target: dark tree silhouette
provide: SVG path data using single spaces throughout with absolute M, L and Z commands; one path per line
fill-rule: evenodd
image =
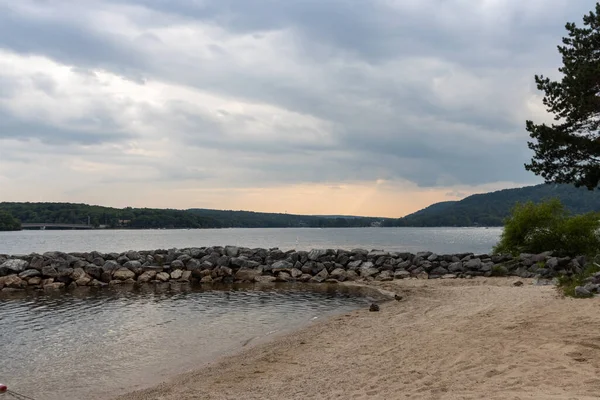
M 556 122 L 549 126 L 545 124 L 536 124 L 532 121 L 526 121 L 526 129 L 534 140 L 527 145 L 535 152 L 530 164 L 525 164 L 525 168 L 544 178 L 546 182 L 569 183 L 579 187 L 584 186 L 591 190 L 597 188 L 600 180 L 600 2 L 593 11 L 583 17 L 583 27 L 577 27 L 575 23 L 566 23 L 567 37 L 563 37 L 563 45 L 557 48 L 562 57 L 563 65 L 559 70 L 563 75 L 562 81 L 553 81 L 546 77 L 536 75 L 535 79 L 538 89 L 544 92 L 543 102 L 549 113 L 553 114 Z

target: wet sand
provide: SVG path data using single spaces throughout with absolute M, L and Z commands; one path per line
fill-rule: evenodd
M 316 323 L 301 330 L 249 348 L 236 355 L 222 359 L 210 365 L 180 376 L 149 389 L 123 395 L 118 400 L 257 399 L 566 399 L 596 399 L 600 397 L 600 298 L 579 300 L 561 297 L 552 286 L 532 286 L 527 279 L 523 287 L 513 287 L 514 278 L 484 278 L 469 280 L 404 280 L 375 284 L 379 287 L 402 294 L 405 299 L 382 304 L 379 312 L 370 312 L 365 308 Z

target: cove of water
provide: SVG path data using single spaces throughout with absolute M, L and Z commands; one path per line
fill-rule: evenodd
M 359 295 L 358 290 L 341 286 L 292 284 L 263 286 L 231 286 L 207 289 L 185 285 L 165 285 L 139 287 L 113 287 L 102 290 L 84 290 L 53 294 L 21 293 L 0 297 L 0 380 L 13 390 L 35 398 L 54 400 L 108 399 L 118 394 L 154 385 L 165 379 L 198 367 L 218 357 L 264 340 L 269 337 L 309 324 L 314 320 L 367 305 L 370 300 Z
M 278 247 L 283 250 L 309 250 L 315 248 L 349 249 L 358 248 L 413 252 L 424 251 L 431 251 L 441 254 L 469 252 L 478 253 L 488 253 L 498 240 L 503 228 L 330 228 L 326 229 L 310 228 L 256 228 L 250 229 L 237 228 L 231 229 L 157 230 L 114 230 L 64 231 L 38 230 L 32 231 L 0 232 L 0 254 L 28 254 L 33 252 L 42 253 L 46 251 L 81 252 L 91 251 L 110 252 L 120 252 L 130 250 L 148 250 L 193 247 L 233 245 L 252 248 L 267 248 Z

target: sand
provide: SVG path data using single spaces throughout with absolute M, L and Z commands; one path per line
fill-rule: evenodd
M 118 400 L 257 399 L 573 399 L 600 399 L 600 299 L 563 299 L 552 286 L 533 286 L 526 279 L 523 287 L 511 286 L 518 279 L 488 278 L 469 280 L 407 280 L 388 282 L 377 286 L 404 294 L 404 300 L 384 303 L 378 313 L 362 309 L 332 318 L 270 342 L 261 344 L 196 371 L 182 375 L 156 387 L 122 396 Z

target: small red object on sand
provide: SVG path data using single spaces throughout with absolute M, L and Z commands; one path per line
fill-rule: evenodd
M 0 393 L 5 393 L 8 389 L 6 385 L 0 383 Z

